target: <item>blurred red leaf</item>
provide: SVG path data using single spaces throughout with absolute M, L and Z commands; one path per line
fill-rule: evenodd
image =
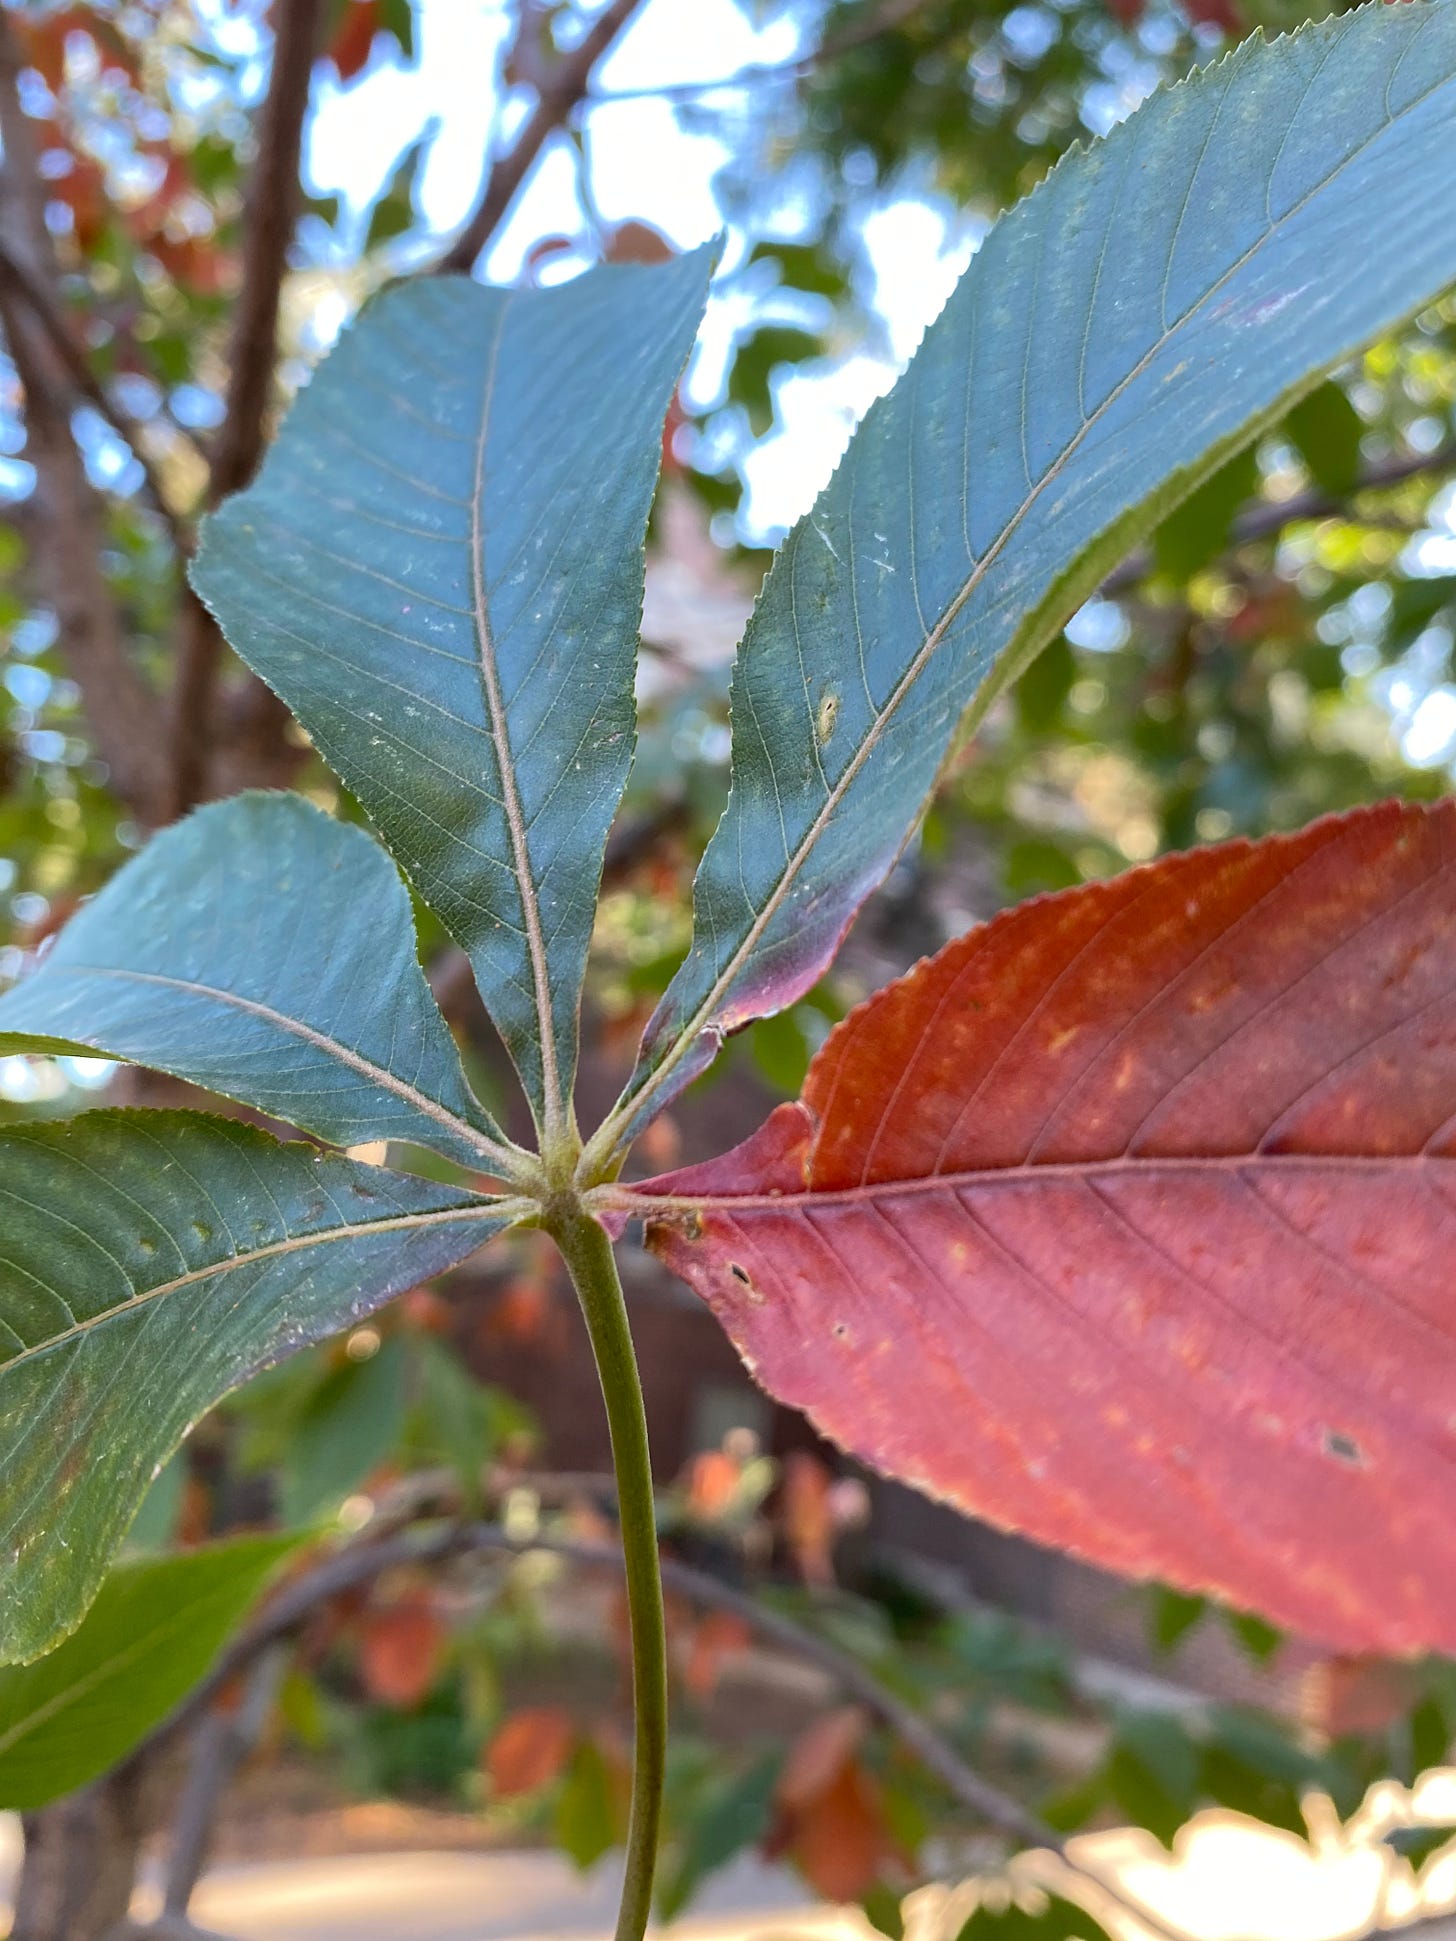
M 852 1763 L 842 1769 L 830 1786 L 800 1812 L 787 1848 L 809 1884 L 826 1899 L 837 1902 L 857 1902 L 881 1876 L 894 1851 L 877 1784 L 858 1764 Z
M 751 1643 L 751 1634 L 745 1620 L 729 1612 L 711 1612 L 692 1625 L 683 1672 L 683 1681 L 689 1692 L 702 1701 L 712 1696 L 726 1661 L 744 1651 Z
M 341 81 L 346 82 L 358 75 L 366 66 L 376 34 L 381 24 L 379 0 L 348 0 L 328 50 L 328 56 L 334 63 Z
M 1218 1594 L 1348 1651 L 1456 1650 L 1456 1336 L 1451 1267 L 1456 1245 L 1456 802 L 1425 807 L 1391 804 L 1326 820 L 1296 835 L 1196 852 L 1019 908 L 958 940 L 852 1014 L 815 1059 L 802 1094 L 727 1157 L 635 1188 L 655 1248 L 712 1306 L 763 1383 L 859 1456 L 977 1515 L 1123 1572 Z
M 655 226 L 630 218 L 614 227 L 605 240 L 603 255 L 605 261 L 620 264 L 654 264 L 670 261 L 676 253 L 670 241 Z
M 801 1733 L 791 1747 L 774 1794 L 778 1819 L 766 1845 L 773 1854 L 790 1853 L 812 1887 L 827 1899 L 846 1902 L 859 1899 L 878 1879 L 895 1851 L 876 1784 L 856 1757 L 866 1729 L 865 1714 L 852 1706 L 825 1713 Z
M 568 1319 L 550 1280 L 534 1273 L 526 1273 L 513 1278 L 497 1291 L 478 1323 L 477 1335 L 482 1342 L 505 1342 L 524 1346 L 530 1344 L 558 1354 L 566 1345 L 569 1335 Z
M 808 1451 L 792 1451 L 785 1460 L 781 1497 L 781 1515 L 786 1541 L 805 1583 L 826 1587 L 834 1582 L 832 1552 L 835 1526 L 831 1506 L 832 1477 L 823 1462 Z
M 867 1722 L 864 1712 L 853 1705 L 828 1711 L 813 1721 L 793 1742 L 779 1778 L 775 1796 L 780 1806 L 792 1810 L 807 1805 L 823 1793 L 855 1755 L 865 1733 Z
M 359 1623 L 358 1663 L 361 1679 L 370 1697 L 380 1703 L 406 1709 L 419 1705 L 432 1689 L 447 1634 L 429 1589 L 422 1588 L 402 1593 L 390 1603 L 366 1610 Z
M 1184 0 L 1185 11 L 1195 24 L 1215 26 L 1231 37 L 1240 37 L 1247 31 L 1240 11 L 1234 0 Z
M 174 280 L 201 295 L 215 295 L 229 293 L 236 282 L 237 264 L 234 256 L 209 239 L 192 236 L 175 239 L 159 233 L 148 242 L 148 250 L 158 263 Z
M 416 1331 L 441 1337 L 448 1337 L 453 1327 L 454 1314 L 450 1303 L 430 1287 L 420 1286 L 407 1292 L 398 1303 L 399 1311 L 406 1327 Z
M 40 76 L 52 93 L 58 93 L 64 82 L 66 45 L 69 35 L 76 31 L 90 32 L 93 23 L 86 9 L 74 7 L 43 15 L 18 14 L 13 23 L 27 62 Z
M 742 1465 L 723 1449 L 701 1452 L 690 1459 L 686 1473 L 686 1506 L 690 1515 L 698 1520 L 711 1522 L 721 1517 L 734 1503 L 742 1477 Z
M 562 1775 L 576 1743 L 576 1728 L 570 1715 L 560 1707 L 525 1708 L 509 1717 L 496 1732 L 486 1750 L 483 1763 L 495 1797 L 509 1798 L 537 1791 Z
M 103 67 L 120 72 L 135 85 L 139 80 L 138 66 L 130 45 L 113 22 L 103 19 L 93 7 L 76 5 L 41 14 L 17 10 L 13 22 L 27 63 L 39 74 L 53 94 L 64 85 L 66 45 L 71 35 L 79 33 L 88 36 L 95 45 Z
M 1301 1709 L 1307 1723 L 1328 1739 L 1354 1734 L 1371 1735 L 1388 1730 L 1417 1706 L 1420 1694 L 1415 1668 L 1369 1656 L 1337 1656 L 1312 1666 L 1304 1679 Z
M 90 158 L 69 149 L 70 167 L 47 182 L 47 193 L 50 198 L 65 205 L 70 210 L 76 243 L 83 250 L 93 249 L 104 235 L 110 210 L 103 170 Z

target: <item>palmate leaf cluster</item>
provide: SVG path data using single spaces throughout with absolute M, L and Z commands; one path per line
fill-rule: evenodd
M 696 881 L 694 936 L 616 1108 L 583 1138 L 572 1108 L 580 995 L 605 841 L 630 768 L 642 542 L 657 477 L 662 420 L 694 338 L 712 266 L 711 249 L 653 268 L 605 268 L 555 290 L 505 291 L 444 279 L 395 286 L 373 302 L 306 389 L 256 484 L 209 521 L 193 579 L 239 653 L 284 699 L 368 814 L 387 851 L 296 797 L 251 795 L 204 811 L 157 839 L 69 926 L 33 976 L 0 1002 L 0 1050 L 104 1053 L 175 1073 L 314 1137 L 327 1151 L 205 1115 L 102 1113 L 0 1140 L 6 1223 L 0 1266 L 0 1574 L 7 1658 L 34 1658 L 79 1622 L 151 1477 L 202 1411 L 251 1373 L 453 1264 L 509 1223 L 544 1222 L 559 1234 L 642 1210 L 753 1296 L 730 1200 L 813 1188 L 825 1081 L 811 1073 L 801 1122 L 778 1119 L 711 1178 L 662 1183 L 640 1202 L 611 1186 L 629 1142 L 743 1023 L 785 1007 L 813 985 L 916 822 L 958 730 L 975 722 L 1132 545 L 1352 352 L 1416 312 L 1456 278 L 1456 10 L 1429 3 L 1357 13 L 1236 54 L 1154 100 L 1107 141 L 1069 158 L 992 232 L 896 389 L 871 411 L 829 487 L 779 550 L 744 640 L 733 683 L 733 789 Z M 473 1096 L 419 969 L 408 899 L 395 864 L 464 950 L 522 1083 L 536 1149 L 513 1143 Z M 1451 901 L 1436 819 L 1362 824 L 1347 840 L 1366 867 L 1414 870 L 1425 914 L 1399 994 L 1408 1028 Z M 1131 1571 L 1167 1561 L 1159 1531 L 1116 1529 L 1087 1495 L 1079 1545 Z M 364 1165 L 345 1153 L 378 1140 L 426 1146 L 457 1167 L 457 1185 Z M 805 1332 L 778 1392 L 833 1414 L 835 1376 Z M 1263 1597 L 1265 1580 L 1233 1542 L 1209 1579 L 1180 1562 L 1179 1581 Z M 1034 1461 L 993 1514 L 1025 1522 L 1040 1493 Z M 1407 1128 L 1379 1147 L 1314 1146 L 1347 1160 L 1412 1159 Z M 838 1157 L 870 1183 L 887 1116 Z M 1421 1096 L 1433 1140 L 1451 1113 L 1441 1059 Z M 1358 1468 L 1373 1445 L 1332 1424 L 1325 1454 Z M 1017 973 L 1054 984 L 1057 958 L 1036 936 Z M 964 1248 L 940 1269 L 954 1309 L 972 1275 Z M 898 1445 L 870 1418 L 860 1443 L 892 1469 Z M 1031 1164 L 1037 1141 L 1020 1160 L 977 1151 L 977 1168 Z M 883 1399 L 902 1409 L 915 1350 Z M 905 1473 L 948 1488 L 921 1451 Z M 682 1206 L 712 1201 L 711 1231 Z

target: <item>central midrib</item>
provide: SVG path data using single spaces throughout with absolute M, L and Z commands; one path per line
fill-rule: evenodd
M 543 1134 L 549 1138 L 562 1130 L 563 1116 L 548 966 L 541 917 L 530 860 L 526 826 L 516 780 L 508 719 L 501 694 L 485 583 L 483 510 L 486 448 L 503 336 L 511 299 L 508 293 L 502 300 L 499 325 L 492 347 L 482 396 L 471 500 L 471 586 L 482 686 L 501 779 L 501 792 L 520 898 L 538 1020 L 543 1094 Z
M 1062 1181 L 1081 1183 L 1100 1178 L 1146 1180 L 1162 1175 L 1185 1179 L 1191 1176 L 1237 1177 L 1252 1168 L 1282 1174 L 1335 1171 L 1379 1175 L 1393 1168 L 1450 1166 L 1456 1175 L 1456 1158 L 1424 1151 L 1384 1154 L 1274 1153 L 1255 1149 L 1239 1154 L 1166 1156 L 1134 1155 L 976 1167 L 872 1180 L 833 1189 L 807 1184 L 780 1191 L 718 1192 L 653 1194 L 649 1186 L 612 1188 L 598 1202 L 603 1209 L 642 1219 L 686 1217 L 709 1210 L 730 1213 L 766 1211 L 793 1218 L 812 1208 L 871 1203 L 879 1199 L 975 1192 L 1002 1187 L 1028 1189 Z

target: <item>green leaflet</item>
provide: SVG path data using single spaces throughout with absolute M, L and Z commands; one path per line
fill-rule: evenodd
M 512 1053 L 542 1128 L 566 1125 L 577 1049 L 577 1009 L 605 838 L 630 766 L 634 733 L 633 682 L 643 583 L 643 536 L 658 469 L 663 415 L 698 328 L 711 256 L 701 251 L 660 267 L 598 269 L 557 290 L 501 290 L 441 277 L 391 289 L 369 307 L 303 393 L 255 485 L 208 521 L 193 580 L 240 654 L 280 693 L 369 812 L 420 892 L 470 954 L 484 998 Z
M 958 723 L 978 716 L 1141 534 L 1336 364 L 1456 280 L 1456 8 L 1447 0 L 1370 6 L 1265 46 L 1255 41 L 1149 102 L 1105 140 L 1069 157 L 991 233 L 895 390 L 871 409 L 830 486 L 783 544 L 749 625 L 734 678 L 732 796 L 697 877 L 693 947 L 648 1029 L 637 1074 L 594 1151 L 600 1161 L 710 1059 L 723 1033 L 791 1002 L 822 974 L 861 901 L 884 877 L 919 814 Z
M 76 1626 L 155 1473 L 202 1412 L 258 1369 L 360 1318 L 394 1295 L 458 1262 L 507 1222 L 505 1204 L 275 1141 L 235 1122 L 187 1113 L 96 1112 L 71 1123 L 0 1132 L 0 1662 L 32 1659 Z
M 1083 1909 L 1057 1895 L 1039 1895 L 1040 1905 L 1030 1909 L 1012 1901 L 1003 1907 L 979 1906 L 960 1929 L 957 1941 L 1109 1941 L 1106 1929 Z
M 280 1561 L 301 1539 L 294 1532 L 283 1536 L 243 1537 L 163 1558 L 121 1564 L 109 1575 L 82 1623 L 55 1651 L 29 1665 L 0 1668 L 0 1809 L 33 1810 L 107 1772 L 166 1717 L 205 1673 Z
M 392 864 L 364 832 L 335 821 L 296 795 L 254 793 L 211 806 L 160 834 L 70 921 L 36 973 L 0 1000 L 0 1051 L 102 1052 L 166 1071 L 249 1105 L 343 1147 L 390 1139 L 425 1144 L 475 1167 L 507 1159 L 500 1133 L 467 1089 L 455 1048 L 419 968 L 409 899 Z

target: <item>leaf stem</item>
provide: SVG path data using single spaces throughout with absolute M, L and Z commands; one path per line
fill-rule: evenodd
M 570 1270 L 589 1333 L 608 1418 L 617 1491 L 631 1635 L 635 1732 L 634 1765 L 624 1881 L 614 1941 L 642 1941 L 650 1913 L 663 1795 L 667 1733 L 666 1637 L 649 1444 L 639 1372 L 611 1242 L 599 1224 L 575 1202 L 546 1222 Z

